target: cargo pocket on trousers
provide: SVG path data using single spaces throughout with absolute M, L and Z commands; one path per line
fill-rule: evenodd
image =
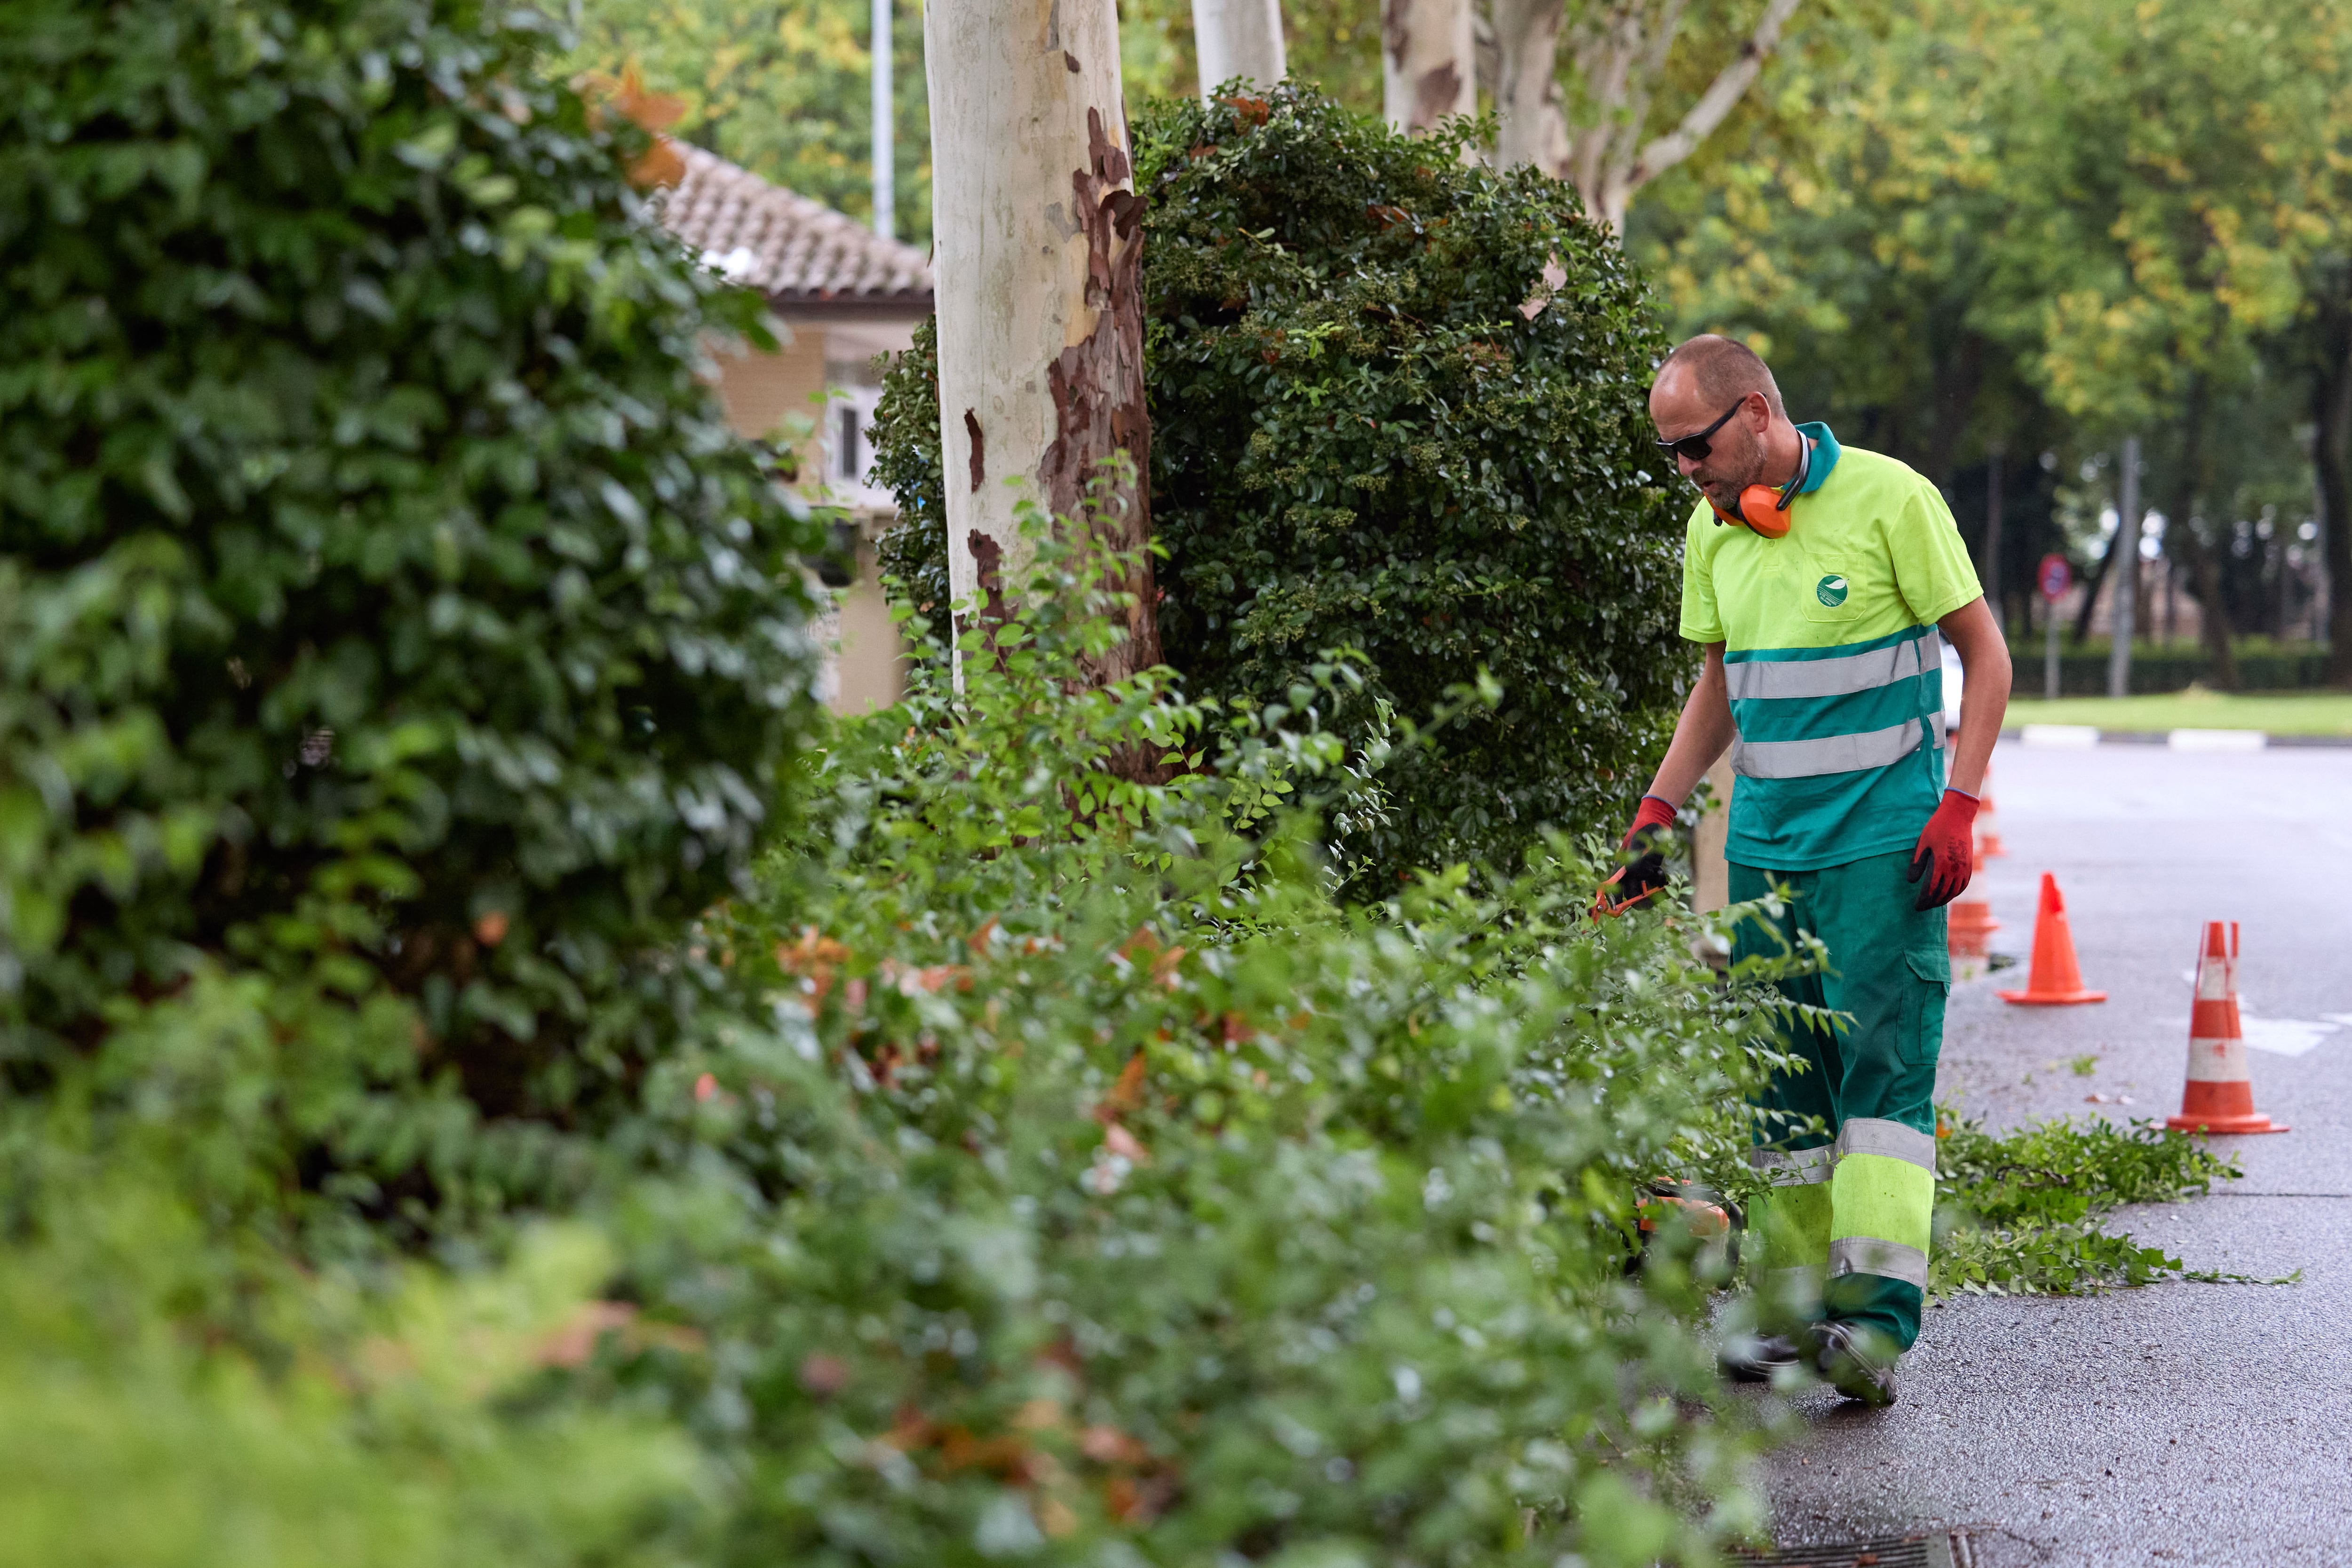
M 1934 1066 L 1939 1051 L 1951 976 L 1948 950 L 1941 946 L 1907 949 L 1905 956 L 1913 983 L 1912 1003 L 1901 1051 L 1902 1060 L 1908 1065 L 1919 1067 Z

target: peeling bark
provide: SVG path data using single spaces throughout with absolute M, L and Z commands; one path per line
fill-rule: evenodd
M 1124 619 L 1128 637 L 1088 676 L 1108 682 L 1159 662 L 1156 597 L 1149 559 L 1149 426 L 1142 365 L 1141 200 L 1131 189 L 1114 0 L 933 0 L 925 14 L 933 131 L 935 261 L 944 457 L 952 465 L 960 447 L 971 484 L 947 497 L 950 590 L 978 621 L 1002 620 L 1026 580 L 1033 546 L 1021 534 L 1016 508 L 1027 497 L 1066 521 L 1077 516 L 1108 456 L 1125 454 L 1133 476 L 1101 497 L 1100 525 L 1117 548 L 1139 552 L 1139 564 L 1118 586 L 1137 601 Z M 982 484 L 989 471 L 1024 484 Z
M 975 561 L 981 602 L 979 618 L 983 625 L 992 628 L 1002 625 L 1008 617 L 1008 606 L 1003 591 L 1002 564 L 1003 553 L 998 542 L 974 528 L 967 535 L 967 547 Z
M 1142 200 L 1126 186 L 1132 174 L 1126 153 L 1107 136 L 1099 113 L 1089 110 L 1088 162 L 1072 176 L 1074 204 L 1087 239 L 1086 305 L 1096 313 L 1094 327 L 1084 339 L 1065 348 L 1048 369 L 1048 388 L 1055 416 L 1055 436 L 1038 469 L 1049 507 L 1057 516 L 1076 517 L 1092 486 L 1105 482 L 1099 462 L 1116 451 L 1129 458 L 1129 480 L 1106 486 L 1095 523 L 1105 539 L 1121 552 L 1142 552 L 1150 541 L 1150 429 L 1142 351 L 1142 303 L 1139 286 Z M 1124 618 L 1129 639 L 1108 653 L 1097 678 L 1115 681 L 1160 663 L 1155 588 L 1148 556 L 1139 556 L 1133 570 L 1117 587 L 1135 597 Z
M 1475 27 L 1471 0 L 1386 0 L 1382 15 L 1384 113 L 1391 124 L 1412 135 L 1426 132 L 1444 118 L 1475 112 Z

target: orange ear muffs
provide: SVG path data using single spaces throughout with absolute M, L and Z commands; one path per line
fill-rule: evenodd
M 1764 538 L 1776 538 L 1783 537 L 1790 530 L 1791 516 L 1782 504 L 1783 492 L 1772 486 L 1759 484 L 1747 486 L 1739 497 L 1738 515 L 1735 516 L 1716 508 L 1717 515 L 1722 522 L 1743 524 Z

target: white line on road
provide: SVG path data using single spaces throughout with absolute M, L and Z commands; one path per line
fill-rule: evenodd
M 2173 728 L 2168 734 L 2168 746 L 2171 750 L 2205 753 L 2237 753 L 2259 751 L 2266 747 L 2268 737 L 2263 731 L 2191 728 Z

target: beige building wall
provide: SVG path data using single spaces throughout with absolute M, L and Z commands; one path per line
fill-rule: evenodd
M 827 389 L 828 330 L 818 324 L 786 325 L 782 349 L 775 352 L 719 350 L 717 354 L 718 389 L 730 423 L 742 437 L 788 443 L 796 450 L 804 488 L 814 497 L 823 497 L 824 398 Z M 835 713 L 856 716 L 898 702 L 904 690 L 907 658 L 879 582 L 873 540 L 892 517 L 861 507 L 856 517 L 859 538 L 856 579 L 848 589 L 827 591 L 835 605 L 822 631 L 830 653 L 819 686 Z M 831 334 L 844 339 L 840 348 L 871 354 L 874 329 L 863 328 Z
M 856 580 L 850 588 L 834 592 L 838 604 L 838 644 L 837 676 L 830 700 L 835 713 L 852 716 L 894 705 L 904 693 L 908 659 L 879 580 L 873 534 L 893 519 L 884 518 L 862 526 Z
M 1701 817 L 1695 831 L 1692 850 L 1694 909 L 1703 914 L 1727 907 L 1729 903 L 1727 850 L 1728 809 L 1735 779 L 1727 753 L 1711 767 L 1706 778 L 1714 789 L 1713 807 Z
M 721 350 L 716 354 L 719 391 L 731 426 L 746 439 L 781 439 L 790 433 L 801 457 L 801 471 L 807 476 L 821 469 L 818 428 L 825 383 L 825 339 L 822 329 L 805 327 L 788 330 L 779 352 Z

